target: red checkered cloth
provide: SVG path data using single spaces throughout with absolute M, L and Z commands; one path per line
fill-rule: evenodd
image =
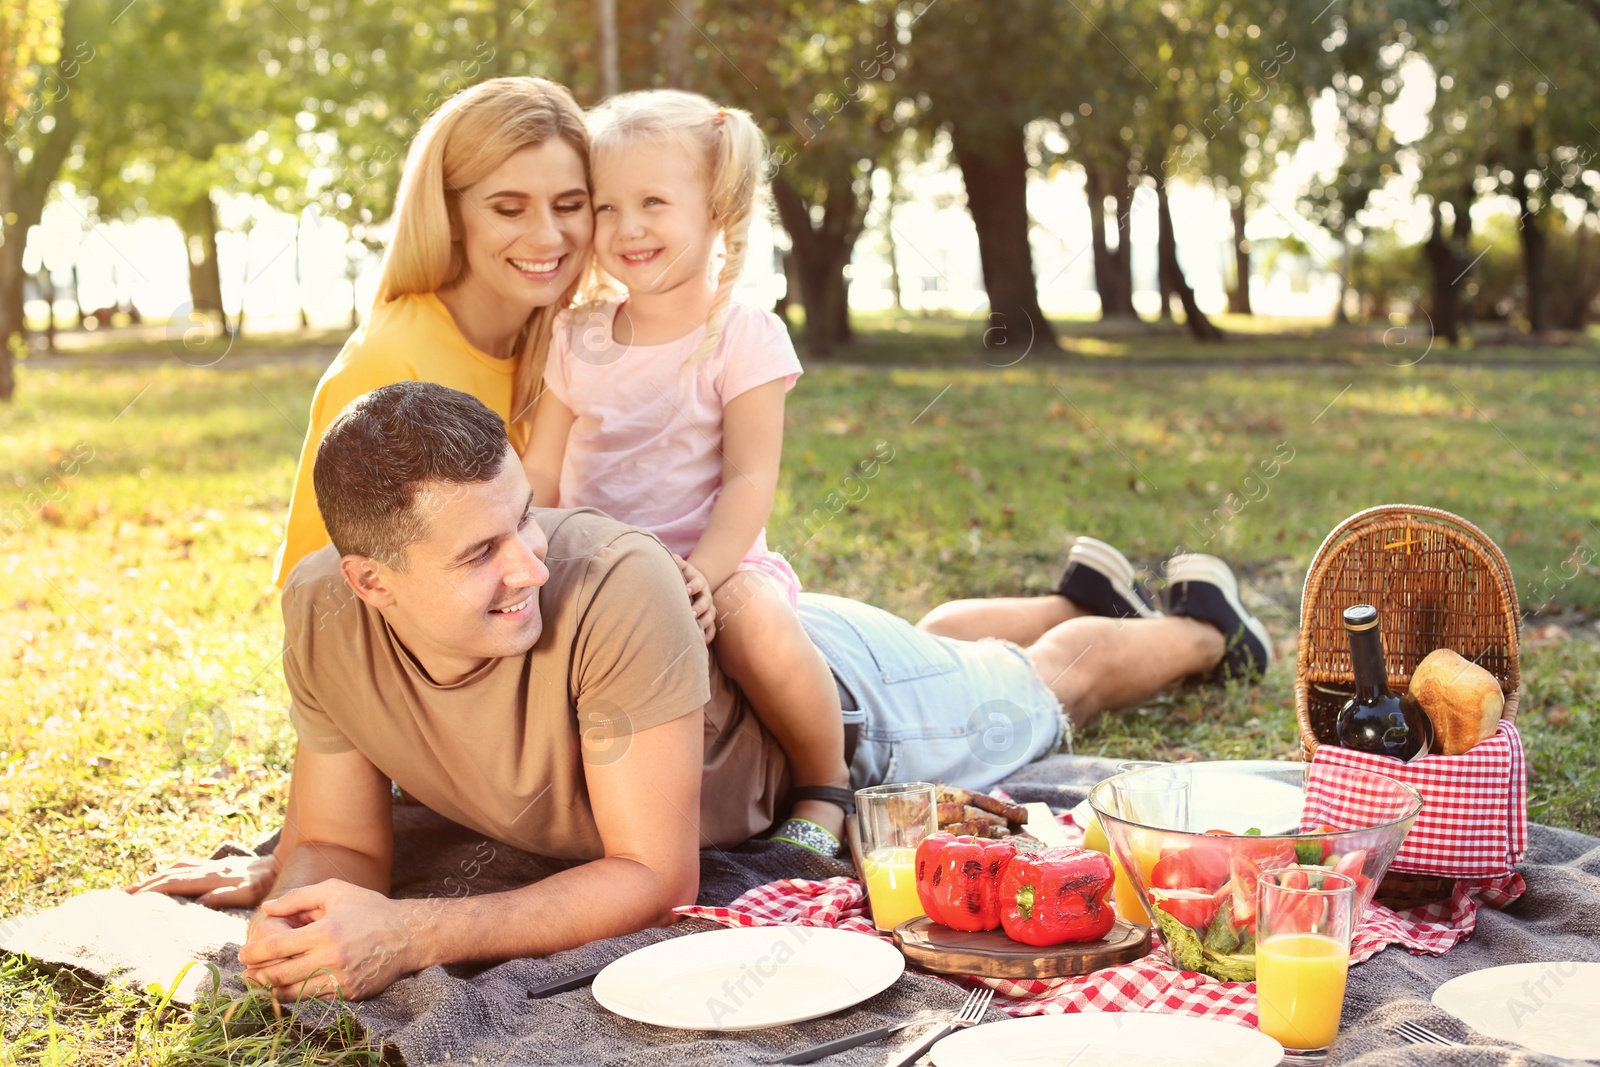
M 1013 1015 L 1054 1014 L 1077 1011 L 1161 1011 L 1227 1019 L 1255 1025 L 1255 984 L 1219 982 L 1203 975 L 1178 970 L 1160 947 L 1136 963 L 1107 968 L 1083 977 L 1045 981 L 959 978 L 960 985 L 988 985 L 996 990 L 994 1005 Z M 784 924 L 837 927 L 880 937 L 865 913 L 865 888 L 853 878 L 836 877 L 820 881 L 784 879 L 752 889 L 726 907 L 689 906 L 676 909 L 677 914 L 707 919 L 733 927 Z
M 1324 744 L 1318 747 L 1309 771 L 1301 828 L 1306 831 L 1322 823 L 1340 827 L 1371 825 L 1381 813 L 1351 770 L 1379 773 L 1416 788 L 1423 797 L 1424 807 L 1401 846 L 1390 870 L 1448 878 L 1503 880 L 1512 877 L 1527 848 L 1527 793 L 1526 764 L 1519 734 L 1514 724 L 1502 719 L 1495 733 L 1466 753 L 1453 756 L 1428 756 L 1408 764 L 1396 759 Z
M 684 906 L 674 909 L 677 915 L 707 919 L 731 927 L 753 927 L 775 925 L 792 925 L 836 928 L 878 936 L 874 923 L 866 916 L 864 887 L 856 879 L 840 876 L 823 880 L 781 879 L 747 891 L 727 906 Z
M 1054 980 L 954 979 L 964 986 L 985 985 L 996 990 L 994 1005 L 1015 1016 L 1092 1011 L 1153 1011 L 1230 1020 L 1252 1026 L 1257 1024 L 1255 983 L 1222 982 L 1198 973 L 1179 970 L 1156 936 L 1151 954 L 1135 962 L 1102 969 L 1085 976 Z M 777 925 L 828 926 L 880 937 L 865 913 L 865 890 L 854 878 L 836 877 L 820 881 L 784 879 L 752 889 L 725 907 L 688 906 L 676 909 L 677 914 L 711 920 L 732 927 Z M 1477 907 L 1463 889 L 1454 900 L 1400 914 L 1375 904 L 1368 909 L 1352 944 L 1352 964 L 1366 960 L 1388 945 L 1399 943 L 1417 953 L 1442 954 L 1472 932 Z

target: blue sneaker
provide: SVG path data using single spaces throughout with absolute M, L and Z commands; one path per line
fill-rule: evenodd
M 1123 554 L 1110 544 L 1088 537 L 1079 537 L 1071 545 L 1066 566 L 1057 588 L 1058 593 L 1097 616 L 1121 618 L 1156 618 L 1162 615 L 1151 597 L 1138 583 L 1134 567 Z
M 1272 643 L 1264 625 L 1243 606 L 1235 576 L 1226 563 L 1216 557 L 1202 554 L 1185 554 L 1174 557 L 1166 563 L 1168 611 L 1173 615 L 1190 617 L 1214 625 L 1226 638 L 1223 658 L 1209 676 L 1211 681 L 1224 683 L 1231 679 L 1253 682 L 1264 674 L 1273 661 Z

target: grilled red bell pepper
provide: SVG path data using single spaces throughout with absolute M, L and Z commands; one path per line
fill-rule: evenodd
M 924 839 L 918 847 L 915 858 L 916 884 L 919 900 L 929 918 L 950 928 L 963 931 L 987 931 L 999 928 L 1001 921 L 998 889 L 1001 871 L 1017 852 L 1015 845 L 1009 842 L 938 832 Z
M 1001 922 L 1006 934 L 1015 941 L 1041 947 L 1065 943 L 1099 940 L 1113 927 L 1116 917 L 1107 897 L 1113 885 L 1113 867 L 1104 854 L 1073 847 L 1059 847 L 1040 851 L 1018 853 L 1005 867 L 1000 876 Z

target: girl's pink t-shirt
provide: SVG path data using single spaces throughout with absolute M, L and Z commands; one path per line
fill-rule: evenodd
M 784 323 L 771 312 L 731 303 L 716 352 L 696 363 L 689 360 L 706 334 L 704 326 L 675 341 L 659 345 L 623 345 L 614 341 L 613 326 L 620 303 L 566 312 L 557 320 L 544 379 L 550 389 L 577 417 L 568 440 L 559 483 L 560 507 L 591 506 L 627 523 L 650 530 L 677 554 L 688 557 L 703 534 L 722 485 L 723 416 L 727 404 L 746 391 L 782 378 L 790 389 L 803 371 Z M 764 531 L 750 551 L 766 552 Z

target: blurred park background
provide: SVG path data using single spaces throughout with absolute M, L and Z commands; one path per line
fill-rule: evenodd
M 0 312 L 11 358 L 79 346 L 81 331 L 149 324 L 197 344 L 199 326 L 230 332 L 347 327 L 369 306 L 404 149 L 424 118 L 451 93 L 492 75 L 538 73 L 565 82 L 586 105 L 616 91 L 662 85 L 688 87 L 753 111 L 773 142 L 773 221 L 756 233 L 745 296 L 793 303 L 808 351 L 820 356 L 851 339 L 854 309 L 971 316 L 986 309 L 1030 317 L 1037 348 L 1056 343 L 1044 313 L 1126 321 L 1179 318 L 1196 338 L 1215 339 L 1218 311 L 1409 326 L 1448 338 L 1568 339 L 1585 331 L 1600 287 L 1595 156 L 1600 9 L 1590 0 L 1487 4 L 1474 0 L 1117 0 L 733 2 L 698 0 L 398 0 L 8 0 L 0 48 L 6 141 L 0 159 Z
M 1442 506 L 1477 522 L 1509 556 L 1525 616 L 1523 717 L 1535 820 L 1600 832 L 1600 501 L 1600 332 L 1590 325 L 1600 287 L 1600 5 L 1593 0 L 999 0 L 740 2 L 697 0 L 8 0 L 0 16 L 0 336 L 0 921 L 231 839 L 253 843 L 280 824 L 292 741 L 277 658 L 282 632 L 270 573 L 316 380 L 369 307 L 406 146 L 428 114 L 455 91 L 494 75 L 531 73 L 561 80 L 587 105 L 621 90 L 674 84 L 752 111 L 772 141 L 770 210 L 757 227 L 740 298 L 784 313 L 808 370 L 789 402 L 783 482 L 769 531 L 811 589 L 864 598 L 913 618 L 945 598 L 1051 590 L 1072 534 L 1119 543 L 1151 576 L 1179 546 L 1227 557 L 1283 657 L 1259 686 L 1178 690 L 1080 733 L 1079 752 L 1156 758 L 1290 757 L 1296 746 L 1291 688 L 1301 580 L 1322 537 L 1352 511 L 1396 500 Z M 162 1011 L 160 991 L 105 989 L 0 958 L 0 1063 L 378 1062 L 353 1030 L 308 1036 L 256 1004 Z M 888 457 L 873 480 L 847 477 L 862 459 Z

